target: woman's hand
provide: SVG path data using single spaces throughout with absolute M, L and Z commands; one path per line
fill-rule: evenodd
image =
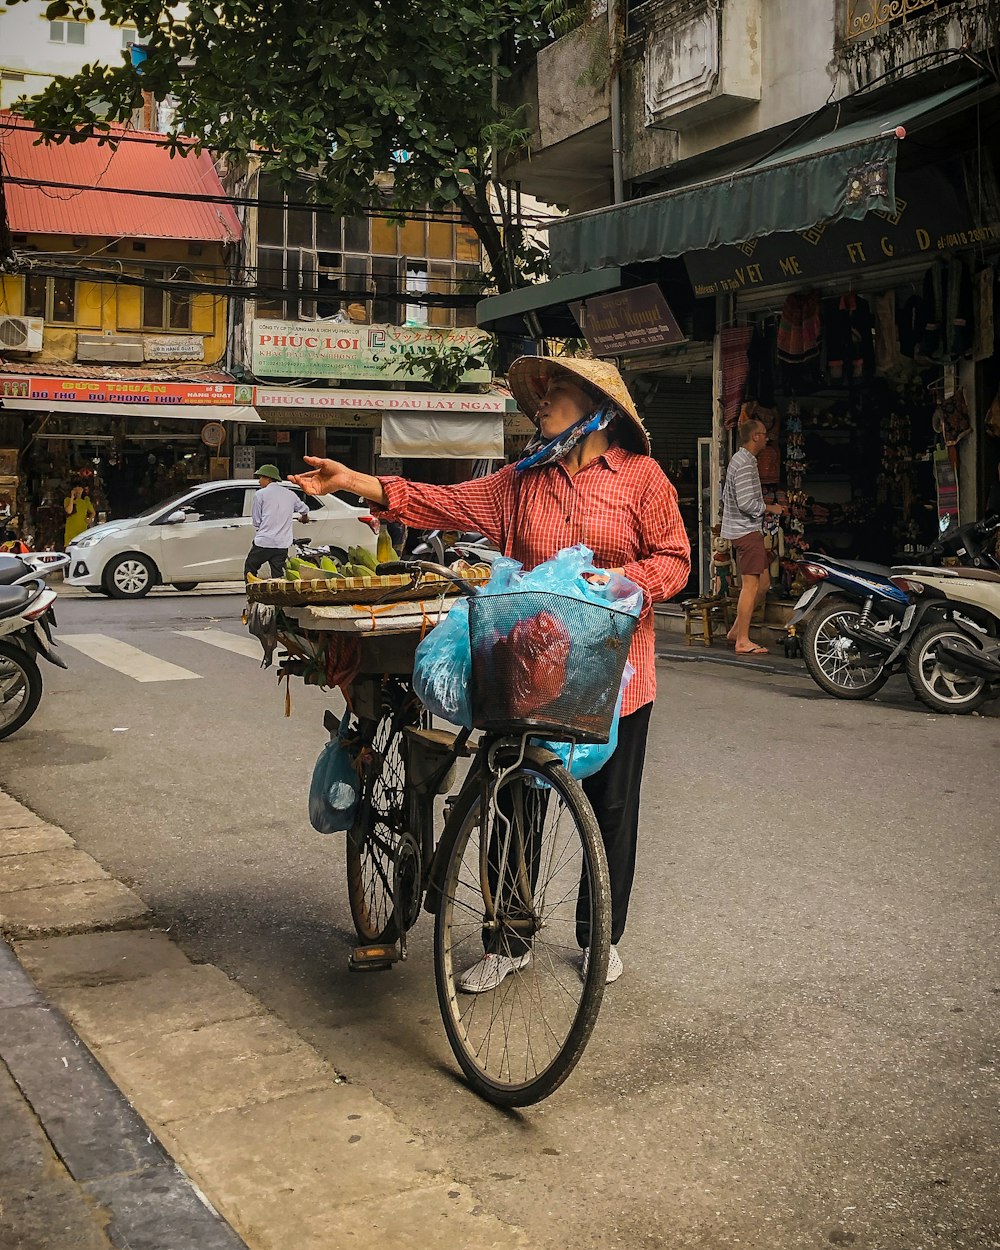
M 377 505 L 385 505 L 387 501 L 383 487 L 378 478 L 357 472 L 334 460 L 309 456 L 304 456 L 306 463 L 316 466 L 312 471 L 289 477 L 289 481 L 301 487 L 305 493 L 312 495 L 330 494 L 339 490 L 355 494 Z
M 349 490 L 352 471 L 339 462 L 329 459 L 305 456 L 305 462 L 316 467 L 312 471 L 289 476 L 289 481 L 301 487 L 307 494 L 314 495 L 330 494 L 338 490 Z

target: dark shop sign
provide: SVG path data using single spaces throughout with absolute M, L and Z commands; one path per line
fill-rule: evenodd
M 935 167 L 896 173 L 897 213 L 871 212 L 861 221 L 840 221 L 797 232 L 771 234 L 745 243 L 687 253 L 684 261 L 697 298 L 857 270 L 927 253 L 963 248 L 1000 239 L 1000 225 L 976 226 L 961 185 L 961 169 L 954 169 L 950 178 L 942 168 Z
M 612 356 L 627 352 L 682 343 L 686 337 L 680 328 L 659 287 L 654 283 L 587 299 L 577 317 L 584 334 L 595 356 Z

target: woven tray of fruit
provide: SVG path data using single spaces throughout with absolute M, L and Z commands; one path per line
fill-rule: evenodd
M 285 606 L 301 606 L 315 604 L 370 604 L 386 601 L 420 601 L 457 593 L 457 589 L 452 582 L 432 574 L 423 574 L 417 587 L 409 575 L 378 575 L 375 570 L 379 564 L 399 560 L 384 529 L 380 534 L 377 549 L 373 552 L 360 547 L 349 547 L 347 561 L 339 562 L 321 548 L 287 560 L 283 578 L 259 579 L 249 576 L 247 590 L 249 601 Z M 456 570 L 473 583 L 484 584 L 489 578 L 489 565 L 466 565 Z

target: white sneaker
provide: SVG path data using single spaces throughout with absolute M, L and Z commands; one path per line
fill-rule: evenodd
M 507 976 L 528 966 L 531 961 L 530 951 L 521 956 L 513 957 L 492 953 L 488 953 L 478 962 L 463 973 L 457 980 L 457 988 L 462 992 L 474 994 L 495 990 Z
M 622 976 L 624 969 L 623 963 L 615 945 L 611 945 L 607 970 L 606 983 L 610 984 L 616 981 Z M 586 946 L 583 951 L 583 957 L 580 976 L 582 980 L 586 980 L 589 968 L 590 948 Z

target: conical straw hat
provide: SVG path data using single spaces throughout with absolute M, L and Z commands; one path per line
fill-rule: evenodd
M 533 419 L 551 377 L 557 374 L 569 375 L 587 383 L 616 405 L 628 420 L 628 425 L 618 433 L 635 435 L 622 441 L 631 449 L 650 455 L 650 440 L 634 402 L 618 369 L 610 362 L 588 358 L 523 356 L 512 362 L 507 376 L 511 391 L 521 411 Z

